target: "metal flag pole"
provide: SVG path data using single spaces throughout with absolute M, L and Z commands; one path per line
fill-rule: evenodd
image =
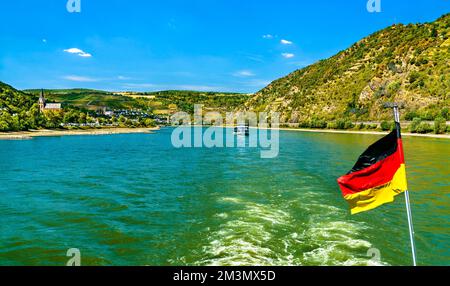
M 410 203 L 409 192 L 407 189 L 404 193 L 405 195 L 405 199 L 407 215 L 408 220 L 409 230 L 410 240 L 412 253 L 413 263 L 414 266 L 417 266 L 416 259 L 416 253 L 414 237 L 414 232 L 412 216 L 411 208 Z M 397 132 L 397 137 L 400 141 L 401 139 L 401 132 L 400 119 L 399 108 L 397 104 L 394 104 L 393 109 L 394 109 L 394 113 L 395 121 Z M 399 151 L 401 154 L 402 158 L 404 158 L 403 150 L 403 146 L 399 145 L 400 149 Z

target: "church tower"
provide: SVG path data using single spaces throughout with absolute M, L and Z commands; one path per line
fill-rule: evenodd
M 42 88 L 41 92 L 38 103 L 39 103 L 39 107 L 41 112 L 43 112 L 45 108 L 45 102 L 44 91 Z

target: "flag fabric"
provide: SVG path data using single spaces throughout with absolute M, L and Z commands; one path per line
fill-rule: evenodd
M 356 164 L 348 174 L 343 176 L 338 179 L 338 183 L 345 199 L 349 204 L 351 209 L 351 213 L 355 214 L 373 209 L 386 203 L 393 202 L 395 196 L 404 192 L 407 190 L 407 184 L 402 142 L 400 132 L 399 125 L 391 133 L 369 147 L 359 158 Z

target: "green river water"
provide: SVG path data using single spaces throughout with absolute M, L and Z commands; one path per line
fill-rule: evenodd
M 407 223 L 403 196 L 397 197 L 396 202 L 362 214 L 351 216 L 335 180 L 348 171 L 365 148 L 381 136 L 373 135 L 309 133 L 281 131 L 280 136 L 280 155 L 274 159 L 261 159 L 258 148 L 205 148 L 175 149 L 170 140 L 172 128 L 148 134 L 55 137 L 0 141 L 0 265 L 65 265 L 67 248 L 80 249 L 82 265 L 389 265 L 410 265 L 411 261 Z M 406 137 L 404 141 L 416 236 L 419 265 L 450 265 L 450 140 Z M 380 260 L 369 257 L 371 249 L 379 249 Z

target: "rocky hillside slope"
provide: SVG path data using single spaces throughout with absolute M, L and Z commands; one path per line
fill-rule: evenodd
M 354 121 L 383 120 L 392 118 L 391 111 L 383 108 L 384 103 L 396 101 L 404 105 L 402 116 L 409 120 L 419 117 L 425 120 L 432 120 L 437 117 L 449 119 L 450 71 L 450 14 L 446 14 L 434 22 L 423 24 L 395 25 L 375 33 L 334 56 L 292 73 L 285 77 L 275 81 L 259 92 L 246 103 L 246 109 L 257 111 L 281 112 L 282 122 L 297 123 L 314 120 L 334 120 L 343 118 Z

